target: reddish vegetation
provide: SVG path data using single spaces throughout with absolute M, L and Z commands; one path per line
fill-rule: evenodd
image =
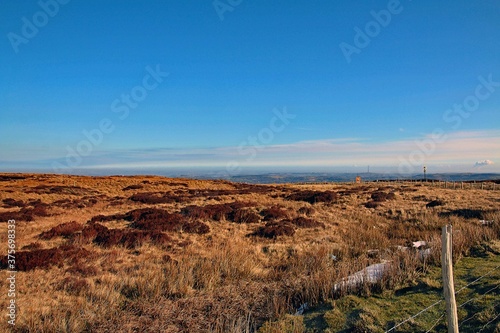
M 167 235 L 160 232 L 152 231 L 140 231 L 125 229 L 107 229 L 106 227 L 106 231 L 100 232 L 94 240 L 94 243 L 104 247 L 109 247 L 119 245 L 121 245 L 127 248 L 134 248 L 140 246 L 145 242 L 149 240 L 156 245 L 164 245 L 170 242 L 171 238 Z
M 296 201 L 303 201 L 308 202 L 312 204 L 322 202 L 333 202 L 337 200 L 337 193 L 332 191 L 319 191 L 305 190 L 301 191 L 299 190 L 286 196 L 286 199 Z
M 392 200 L 396 199 L 396 197 L 394 193 L 389 193 L 381 191 L 376 191 L 371 194 L 371 196 L 372 200 L 376 202 L 383 202 L 388 200 Z
M 2 201 L 4 205 L 3 206 L 4 208 L 17 207 L 24 207 L 27 205 L 21 200 L 16 200 L 12 198 L 7 198 Z
M 109 247 L 119 245 L 129 248 L 134 248 L 141 245 L 145 242 L 149 241 L 156 245 L 166 245 L 171 242 L 171 238 L 167 235 L 159 231 L 153 230 L 140 231 L 128 229 L 110 229 L 98 223 L 89 222 L 89 224 L 79 233 L 73 233 L 73 241 L 78 240 L 78 235 L 83 243 L 91 242 L 104 247 Z
M 230 203 L 201 206 L 192 205 L 184 207 L 181 211 L 182 214 L 191 219 L 198 219 L 205 220 L 209 219 L 217 221 L 230 221 L 238 223 L 252 223 L 259 222 L 260 218 L 256 213 L 246 208 L 255 206 L 257 203 L 249 202 L 234 202 Z
M 88 256 L 92 253 L 82 248 L 77 248 L 73 246 L 66 245 L 55 248 L 47 249 L 40 249 L 29 251 L 21 251 L 16 253 L 16 270 L 23 271 L 28 271 L 37 268 L 46 268 L 56 264 L 62 266 L 65 261 L 74 261 Z M 7 256 L 0 258 L 0 268 L 3 269 L 7 268 Z
M 96 223 L 93 223 L 88 225 L 83 229 L 81 234 L 84 239 L 92 240 L 100 233 L 104 232 L 109 229 L 108 228 L 100 224 Z
M 256 213 L 253 211 L 249 209 L 239 209 L 235 211 L 233 215 L 232 220 L 237 223 L 256 223 L 260 222 L 260 216 Z
M 121 190 L 125 191 L 132 190 L 143 189 L 144 186 L 139 184 L 133 184 L 135 185 L 130 185 L 126 187 L 125 187 Z
M 378 202 L 371 200 L 373 201 L 369 201 L 363 205 L 367 208 L 378 208 L 376 207 L 380 206 L 380 202 Z
M 130 228 L 153 231 L 184 231 L 190 233 L 197 233 L 202 234 L 210 232 L 209 226 L 201 222 L 191 222 L 187 220 L 185 216 L 175 213 L 170 213 L 164 210 L 151 208 L 152 209 L 139 209 L 131 211 L 127 213 L 125 219 L 134 222 L 130 224 Z
M 304 214 L 308 216 L 310 216 L 314 214 L 315 212 L 314 208 L 305 206 L 303 207 L 302 207 L 297 211 L 301 214 Z
M 295 232 L 293 225 L 289 223 L 284 221 L 278 222 L 269 222 L 264 226 L 258 228 L 252 235 L 258 236 L 266 238 L 275 238 L 279 236 L 293 236 Z
M 93 216 L 89 222 L 91 223 L 98 222 L 107 222 L 111 221 L 122 220 L 126 218 L 126 214 L 117 214 L 105 216 L 100 214 L 101 215 Z
M 82 230 L 83 226 L 75 221 L 70 222 L 64 223 L 50 229 L 50 230 L 43 232 L 39 235 L 39 238 L 47 240 L 56 237 L 60 236 L 64 237 L 68 237 L 74 233 Z
M 259 213 L 263 216 L 263 221 L 269 221 L 282 219 L 286 219 L 290 218 L 288 212 L 279 206 L 272 206 L 272 207 L 264 209 Z
M 39 185 L 34 187 L 27 191 L 27 193 L 48 194 L 60 194 L 81 195 L 93 194 L 98 193 L 94 190 L 87 189 L 79 186 L 59 186 Z
M 131 195 L 133 196 L 128 198 L 132 201 L 148 204 L 172 203 L 179 202 L 184 202 L 188 200 L 186 197 L 177 195 L 167 192 L 168 193 L 154 192 L 142 192 Z
M 18 180 L 22 180 L 27 178 L 26 176 L 14 175 L 0 175 L 0 181 L 5 181 Z
M 282 222 L 290 223 L 300 228 L 315 228 L 320 227 L 324 228 L 326 226 L 322 223 L 315 220 L 303 217 L 298 217 L 291 220 L 283 220 Z
M 76 199 L 72 200 L 68 199 L 64 199 L 58 200 L 52 203 L 52 205 L 68 209 L 80 208 L 91 207 L 95 205 L 99 200 L 100 199 L 105 198 L 104 194 L 99 196 L 86 196 Z
M 215 205 L 211 205 L 201 206 L 191 205 L 184 207 L 181 211 L 182 214 L 192 219 L 200 219 L 204 220 L 211 219 L 217 221 L 228 220 L 228 214 L 232 212 L 232 208 L 226 204 L 217 204 Z
M 426 207 L 429 208 L 440 206 L 444 205 L 444 202 L 443 201 L 438 199 L 439 200 L 433 200 L 426 204 Z
M 38 201 L 36 201 L 33 207 L 22 207 L 19 211 L 13 212 L 6 212 L 0 213 L 0 222 L 5 222 L 9 220 L 13 219 L 17 221 L 33 221 L 35 216 L 47 216 L 51 215 L 47 211 L 47 205 Z

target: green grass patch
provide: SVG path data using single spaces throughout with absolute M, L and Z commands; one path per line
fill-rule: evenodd
M 397 325 L 437 302 L 439 303 L 399 326 L 390 332 L 446 332 L 445 302 L 442 293 L 441 267 L 430 267 L 427 273 L 411 285 L 395 290 L 387 290 L 369 297 L 350 295 L 323 304 L 306 312 L 303 317 L 304 328 L 302 332 L 310 333 L 317 332 L 384 332 Z M 471 252 L 474 256 L 461 258 L 454 266 L 455 287 L 459 318 L 460 332 L 500 332 L 500 241 L 487 246 L 483 246 Z M 477 281 L 482 275 L 486 275 Z

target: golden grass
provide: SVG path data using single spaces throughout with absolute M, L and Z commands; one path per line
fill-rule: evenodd
M 415 184 L 377 183 L 369 184 L 284 185 L 269 186 L 269 192 L 250 191 L 209 197 L 192 195 L 187 202 L 150 205 L 127 200 L 132 194 L 141 192 L 186 193 L 190 190 L 238 190 L 239 185 L 223 181 L 176 179 L 152 176 L 120 177 L 100 177 L 37 175 L 25 175 L 26 179 L 0 182 L 0 203 L 8 197 L 26 202 L 39 199 L 50 206 L 51 217 L 38 217 L 32 222 L 18 221 L 16 231 L 17 251 L 28 244 L 39 243 L 45 249 L 57 247 L 71 241 L 61 237 L 48 240 L 39 239 L 39 234 L 62 223 L 73 221 L 84 224 L 97 214 L 110 215 L 147 207 L 163 208 L 172 213 L 188 205 L 206 205 L 240 201 L 256 203 L 255 212 L 278 204 L 294 216 L 308 216 L 298 211 L 305 206 L 310 210 L 309 217 L 324 224 L 326 228 L 296 229 L 294 236 L 271 239 L 249 236 L 261 224 L 239 224 L 228 221 L 202 221 L 210 226 L 210 233 L 202 235 L 169 231 L 173 243 L 168 246 L 155 246 L 147 242 L 139 247 L 128 249 L 120 246 L 103 248 L 91 243 L 75 243 L 92 253 L 90 257 L 74 262 L 17 273 L 18 309 L 15 331 L 22 332 L 105 332 L 110 331 L 133 332 L 253 332 L 268 320 L 292 314 L 301 303 L 318 304 L 350 290 L 334 290 L 335 283 L 370 264 L 385 260 L 393 262 L 390 274 L 376 286 L 365 285 L 358 292 L 368 294 L 377 290 L 404 285 L 425 272 L 426 266 L 440 264 L 440 227 L 451 222 L 454 227 L 454 247 L 455 259 L 467 254 L 477 245 L 500 237 L 498 204 L 500 200 L 500 191 L 468 189 L 443 189 Z M 99 198 L 95 204 L 79 208 L 59 208 L 53 203 L 63 199 L 80 200 L 85 194 L 29 193 L 38 185 L 79 187 Z M 339 194 L 337 201 L 317 204 L 286 200 L 285 195 L 295 190 L 333 191 Z M 430 242 L 432 255 L 422 263 L 412 251 L 400 252 L 396 246 L 407 246 L 418 239 Z M 381 202 L 377 208 L 365 208 L 375 190 L 395 193 L 395 199 Z M 477 218 L 464 218 L 449 213 L 465 209 L 482 214 L 485 219 L 496 221 L 492 226 L 481 226 Z M 286 328 L 264 326 L 265 332 L 300 331 L 302 323 L 291 317 Z M 119 220 L 101 223 L 111 229 L 128 229 L 128 221 Z M 436 199 L 442 200 L 445 205 L 427 209 L 425 204 Z M 6 244 L 6 223 L 0 223 L 1 243 Z M 123 191 L 129 185 L 142 185 L 142 189 Z M 1 279 L 0 290 L 7 290 L 7 281 Z M 5 310 L 8 301 L 1 298 L 0 307 Z M 0 212 L 14 212 L 15 208 L 0 208 Z M 5 321 L 0 324 L 0 329 L 9 330 Z M 123 197 L 118 202 L 113 197 Z

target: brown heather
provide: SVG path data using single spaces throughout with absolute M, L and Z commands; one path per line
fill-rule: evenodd
M 304 332 L 303 323 L 291 315 L 303 302 L 313 306 L 349 293 L 365 295 L 406 287 L 440 262 L 440 233 L 442 225 L 453 224 L 455 261 L 500 237 L 500 191 L 442 189 L 420 184 L 397 183 L 300 185 L 254 185 L 215 181 L 165 178 L 152 176 L 130 177 L 97 177 L 15 174 L 2 174 L 0 178 L 0 234 L 5 242 L 8 219 L 16 219 L 18 316 L 14 332 L 252 332 Z M 366 283 L 357 288 L 335 287 L 343 279 L 371 264 L 390 261 L 390 270 L 379 283 L 371 285 Z M 411 241 L 427 240 L 432 254 L 422 261 L 411 247 Z M 1 255 L 0 268 L 6 269 L 6 256 Z M 8 299 L 0 298 L 0 308 L 6 309 Z M 7 280 L 1 279 L 0 290 L 7 290 Z M 4 320 L 0 327 L 4 332 L 10 329 Z M 495 222 L 483 226 L 481 219 Z M 268 321 L 284 317 L 280 322 Z M 402 246 L 411 248 L 402 252 Z

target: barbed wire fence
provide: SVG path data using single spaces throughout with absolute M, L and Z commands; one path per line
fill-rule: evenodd
M 409 322 L 413 322 L 416 318 L 429 311 L 435 307 L 440 305 L 444 305 L 445 299 L 443 298 L 431 304 L 425 308 L 414 314 L 385 331 L 385 333 L 394 332 L 396 329 Z M 500 288 L 500 281 L 494 285 L 495 286 L 482 293 L 480 293 L 479 296 L 471 297 L 466 300 L 459 305 L 458 308 L 463 308 L 467 305 L 481 300 L 494 291 Z M 468 288 L 479 282 L 486 277 L 490 276 L 494 272 L 500 269 L 500 264 L 461 288 L 455 292 L 456 296 Z M 443 308 L 438 312 L 443 314 L 435 321 L 432 324 L 425 333 L 431 332 L 437 325 L 441 323 L 446 316 L 445 309 Z M 493 318 L 483 325 L 477 332 L 482 332 L 498 319 L 500 320 L 500 312 L 493 314 Z M 474 319 L 479 313 L 477 312 L 459 322 L 459 327 L 463 327 L 464 324 Z M 477 295 L 477 291 L 472 293 Z M 500 308 L 500 299 L 498 303 Z M 497 306 L 493 306 L 494 310 Z

